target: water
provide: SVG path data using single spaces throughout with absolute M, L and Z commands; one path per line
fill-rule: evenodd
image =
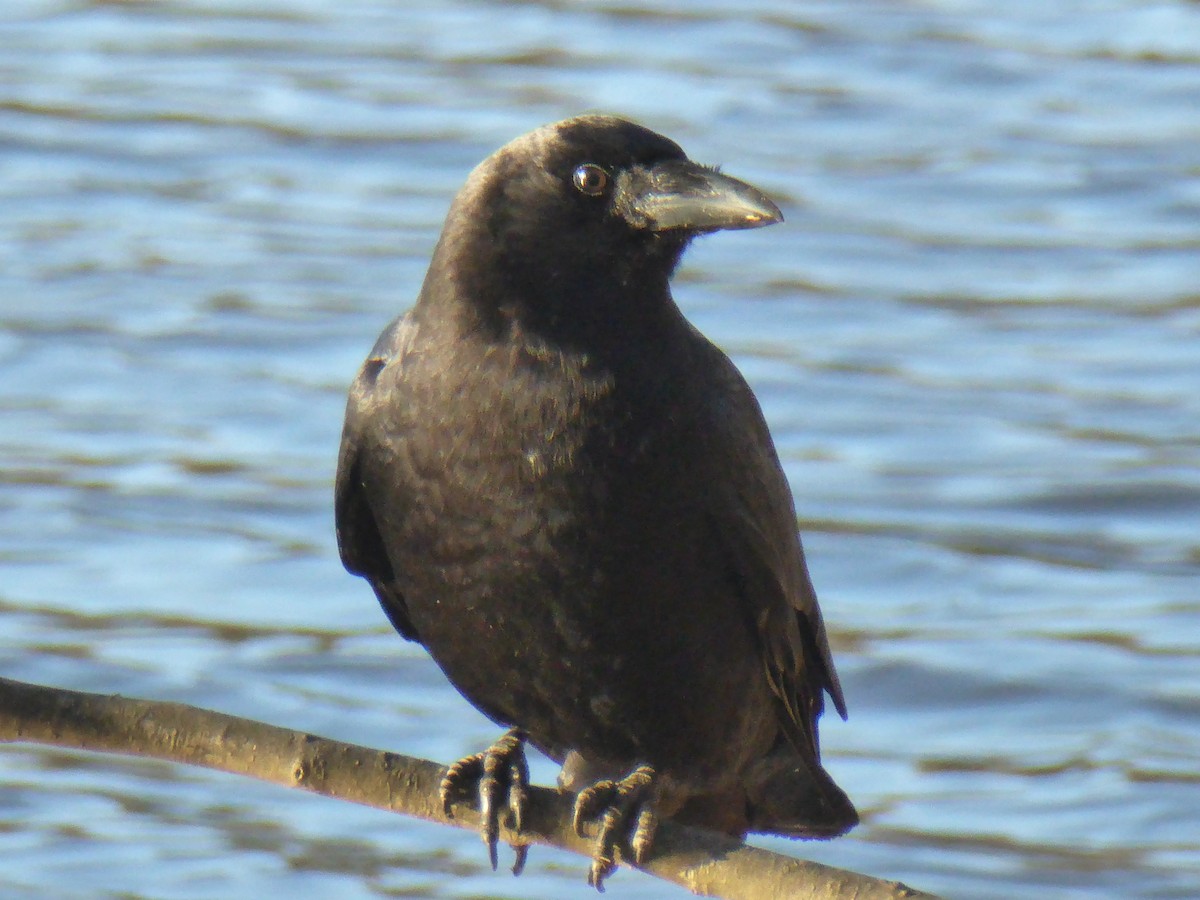
M 366 744 L 449 760 L 487 743 L 496 730 L 457 697 L 418 648 L 392 636 L 366 585 L 341 571 L 332 538 L 331 487 L 345 387 L 381 326 L 413 298 L 449 199 L 472 165 L 505 140 L 540 124 L 593 108 L 635 117 L 779 198 L 786 226 L 705 239 L 690 254 L 675 291 L 687 314 L 736 358 L 760 394 L 791 478 L 852 714 L 823 728 L 828 765 L 865 814 L 853 836 L 820 846 L 760 838 L 767 846 L 959 897 L 1194 897 L 1200 890 L 1200 292 L 1200 7 L 1186 2 L 867 2 L 395 3 L 359 1 L 7 2 L 0 18 L 0 672 L 29 681 L 189 702 Z M 583 860 L 537 848 L 522 879 L 490 874 L 476 837 L 195 769 L 11 746 L 0 751 L 0 894 L 6 897 L 586 897 Z M 649 898 L 681 893 L 626 871 L 612 881 L 613 896 Z

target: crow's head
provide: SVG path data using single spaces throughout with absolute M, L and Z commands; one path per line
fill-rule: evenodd
M 493 304 L 536 317 L 619 315 L 623 305 L 642 307 L 657 297 L 670 298 L 665 285 L 691 238 L 707 231 L 761 227 L 783 220 L 778 207 L 757 188 L 689 160 L 678 145 L 655 132 L 619 118 L 591 114 L 540 128 L 509 143 L 481 163 L 472 173 L 451 208 L 429 277 L 440 280 L 449 270 L 474 304 Z M 427 281 L 426 293 L 440 285 Z

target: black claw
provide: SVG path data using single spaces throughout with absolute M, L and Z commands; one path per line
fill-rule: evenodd
M 630 847 L 633 853 L 635 861 L 639 866 L 643 864 L 653 843 L 658 827 L 659 821 L 656 811 L 652 805 L 646 804 L 641 807 L 630 843 Z
M 615 855 L 617 842 L 618 820 L 615 809 L 610 808 L 602 821 L 601 830 L 593 857 L 588 879 L 588 883 L 600 892 L 604 890 L 603 881 L 616 867 Z
M 617 791 L 617 783 L 610 780 L 603 780 L 591 785 L 579 793 L 574 804 L 573 827 L 577 836 L 585 837 L 584 823 L 596 819 L 600 812 L 612 803 Z
M 646 859 L 658 826 L 658 819 L 654 809 L 655 772 L 650 766 L 640 766 L 620 781 L 599 781 L 578 794 L 574 808 L 573 827 L 578 835 L 583 836 L 585 823 L 599 819 L 599 829 L 587 883 L 600 892 L 604 891 L 604 880 L 616 867 L 616 856 L 619 848 L 625 857 L 641 864 Z
M 512 846 L 514 853 L 514 862 L 512 868 L 512 875 L 519 876 L 523 871 L 527 860 L 529 848 L 527 844 L 516 844 Z
M 484 811 L 481 810 L 481 816 L 483 823 L 481 829 L 481 838 L 487 848 L 489 862 L 493 871 L 498 870 L 498 831 L 490 826 L 490 818 L 486 817 Z
M 529 772 L 526 756 L 522 753 L 510 762 L 508 786 L 508 806 L 514 830 L 519 833 L 523 830 L 524 813 L 529 803 Z
M 473 781 L 481 822 L 481 838 L 487 846 L 489 860 L 493 871 L 498 868 L 498 843 L 502 811 L 507 809 L 509 824 L 519 834 L 529 800 L 528 781 L 528 767 L 524 752 L 525 733 L 519 729 L 510 729 L 485 752 L 467 757 L 450 766 L 440 784 L 439 793 L 446 816 L 452 816 L 453 803 L 471 797 Z M 513 844 L 517 856 L 512 871 L 518 875 L 523 870 L 528 852 L 527 845 Z
M 483 765 L 483 774 L 479 781 L 478 790 L 482 837 L 488 848 L 489 858 L 493 871 L 498 869 L 497 845 L 500 825 L 497 801 L 505 788 L 497 771 L 504 763 L 504 758 L 497 751 L 500 741 L 485 754 Z

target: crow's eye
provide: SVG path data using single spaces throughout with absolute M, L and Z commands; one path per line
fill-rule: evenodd
M 590 196 L 598 196 L 606 190 L 610 181 L 610 176 L 606 170 L 596 164 L 585 164 L 578 167 L 573 174 L 573 183 L 580 192 Z

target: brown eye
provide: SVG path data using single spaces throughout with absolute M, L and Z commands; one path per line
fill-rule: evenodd
M 578 167 L 573 174 L 573 183 L 580 192 L 590 196 L 597 196 L 603 193 L 609 184 L 610 176 L 602 167 L 594 164 L 585 164 Z

